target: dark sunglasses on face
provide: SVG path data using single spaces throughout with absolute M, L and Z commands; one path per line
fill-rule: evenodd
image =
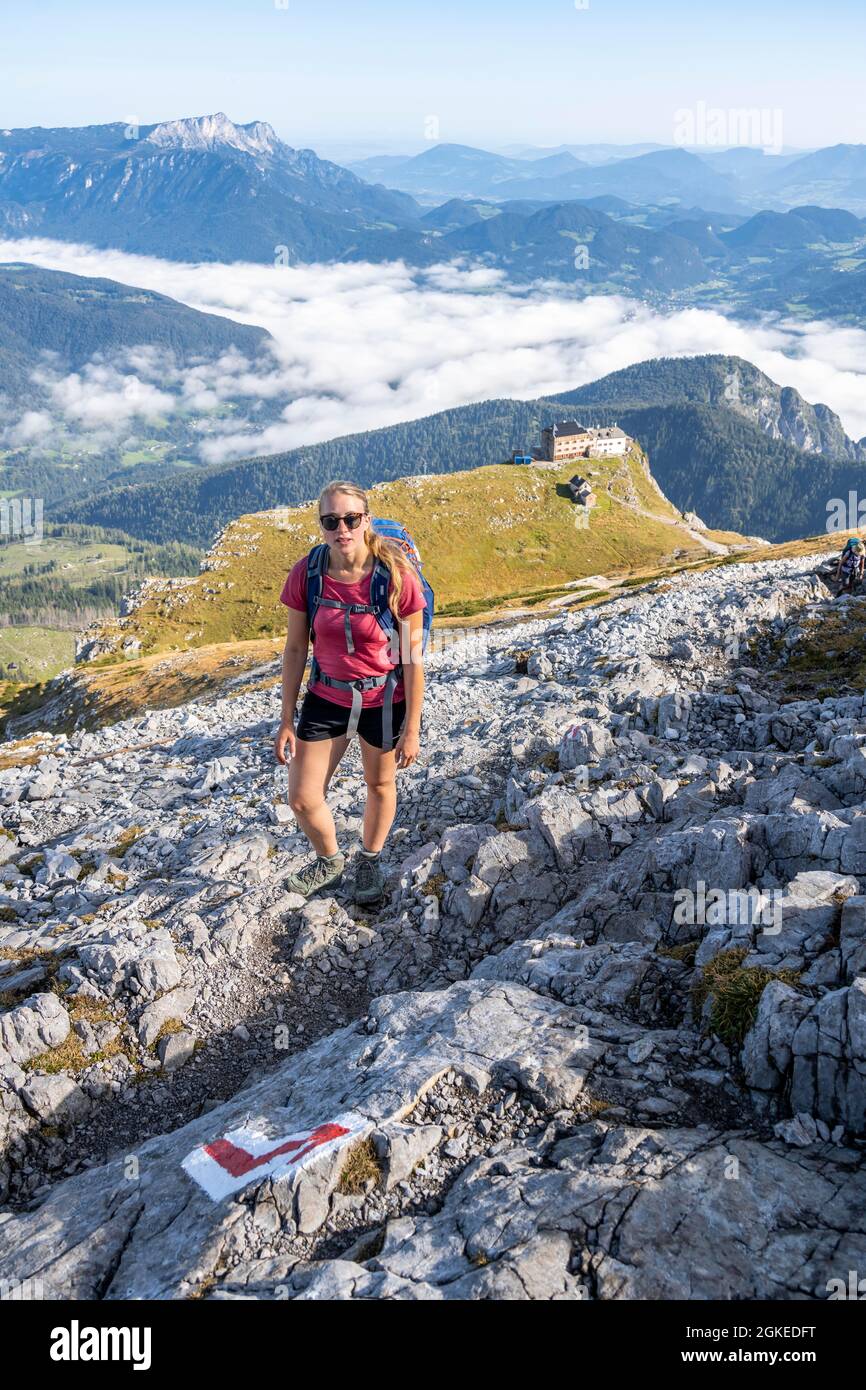
M 323 527 L 326 531 L 334 532 L 338 529 L 340 521 L 344 521 L 350 530 L 355 530 L 362 522 L 366 513 L 351 513 L 340 516 L 331 513 L 320 515 L 320 520 Z

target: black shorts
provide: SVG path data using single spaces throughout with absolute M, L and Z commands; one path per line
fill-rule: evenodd
M 339 737 L 346 733 L 351 711 L 350 707 L 338 704 L 308 690 L 304 697 L 296 728 L 296 736 L 305 741 L 317 741 Z M 383 706 L 362 709 L 359 720 L 358 733 L 366 742 L 379 749 L 383 749 Z M 393 744 L 399 735 L 406 711 L 405 699 L 392 703 L 392 722 Z

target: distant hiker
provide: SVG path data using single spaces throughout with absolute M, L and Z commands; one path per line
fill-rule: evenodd
M 424 688 L 423 647 L 432 617 L 432 592 L 420 572 L 420 558 L 408 532 L 394 522 L 378 522 L 395 540 L 374 531 L 365 491 L 351 482 L 331 481 L 319 496 L 319 522 L 324 540 L 292 567 L 280 596 L 288 611 L 288 629 L 283 658 L 281 723 L 275 740 L 275 758 L 283 764 L 289 752 L 289 802 L 317 857 L 284 881 L 287 889 L 306 896 L 340 883 L 345 861 L 337 842 L 333 817 L 325 799 L 329 782 L 356 731 L 367 789 L 362 838 L 355 879 L 355 901 L 363 903 L 379 900 L 385 888 L 379 857 L 396 812 L 395 769 L 408 767 L 418 757 Z M 296 729 L 293 720 L 311 637 L 314 648 L 310 676 Z
M 838 592 L 853 592 L 854 588 L 862 582 L 866 560 L 866 547 L 859 538 L 851 537 L 846 543 L 837 565 L 835 580 L 840 586 Z

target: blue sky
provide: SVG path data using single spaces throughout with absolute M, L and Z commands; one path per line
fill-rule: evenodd
M 223 110 L 236 120 L 268 119 L 289 143 L 324 147 L 368 141 L 371 146 L 423 149 L 436 116 L 439 140 L 486 145 L 651 141 L 674 143 L 675 112 L 698 106 L 781 110 L 787 146 L 812 147 L 844 141 L 866 142 L 866 106 L 861 62 L 866 44 L 865 0 L 727 0 L 707 7 L 698 0 L 591 0 L 583 10 L 568 0 L 222 0 L 3 0 L 0 60 L 0 125 L 82 125 L 135 118 L 143 122 Z

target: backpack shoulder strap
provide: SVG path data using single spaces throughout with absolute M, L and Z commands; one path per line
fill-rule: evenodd
M 322 593 L 324 578 L 326 572 L 329 546 L 325 543 L 320 543 L 312 548 L 307 556 L 306 585 L 306 597 L 308 621 L 310 626 L 311 636 L 314 636 L 313 625 L 318 603 Z
M 377 620 L 384 631 L 390 633 L 394 626 L 394 618 L 388 603 L 391 577 L 390 570 L 381 560 L 377 561 L 371 576 L 370 593 L 370 604 L 376 611 Z

